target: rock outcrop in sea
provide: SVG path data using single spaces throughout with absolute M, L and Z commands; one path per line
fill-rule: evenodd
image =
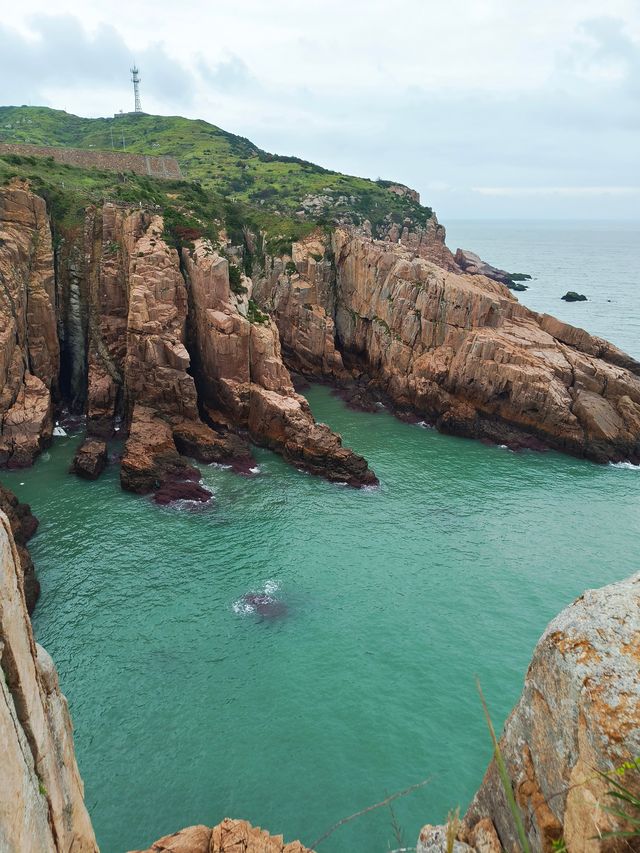
M 279 329 L 287 363 L 308 377 L 336 382 L 388 403 L 396 412 L 430 421 L 443 431 L 462 436 L 486 439 L 514 447 L 550 447 L 600 462 L 627 460 L 640 462 L 640 364 L 605 340 L 521 305 L 505 286 L 482 275 L 466 275 L 446 269 L 427 259 L 423 243 L 412 246 L 406 235 L 397 242 L 373 239 L 352 228 L 336 228 L 329 243 L 320 233 L 293 247 L 294 274 L 278 265 L 256 285 L 263 306 L 272 310 Z

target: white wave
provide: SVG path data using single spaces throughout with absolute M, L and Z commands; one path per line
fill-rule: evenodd
M 60 427 L 61 426 L 56 425 L 53 430 L 53 435 L 56 436 L 67 436 L 67 433 L 64 428 Z
M 252 474 L 259 474 L 261 470 L 259 466 L 255 466 L 249 469 L 249 472 Z
M 226 470 L 233 468 L 231 464 L 227 464 L 216 462 L 211 462 L 213 463 L 209 463 L 207 467 L 209 467 Z
M 243 615 L 256 613 L 256 607 L 255 603 L 247 599 L 253 596 L 258 597 L 273 598 L 280 589 L 280 582 L 275 579 L 268 579 L 260 589 L 254 589 L 240 597 L 232 604 L 232 608 L 235 613 Z
M 430 424 L 425 421 L 418 421 L 416 425 L 421 428 L 426 429 L 433 429 L 433 425 Z
M 630 462 L 626 461 L 625 462 L 609 463 L 609 467 L 617 468 L 619 469 L 623 469 L 640 470 L 640 465 L 635 465 Z

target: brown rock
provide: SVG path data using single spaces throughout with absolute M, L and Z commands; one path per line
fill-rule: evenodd
M 19 559 L 26 604 L 29 614 L 33 612 L 40 593 L 40 584 L 36 577 L 35 568 L 27 546 L 28 542 L 38 529 L 38 520 L 31 512 L 30 505 L 19 502 L 18 498 L 9 490 L 0 484 L 0 511 L 4 512 L 9 521 Z
M 71 472 L 84 479 L 93 480 L 97 479 L 107 465 L 107 446 L 104 440 L 89 437 L 84 440 L 76 452 L 71 468 Z
M 261 322 L 251 322 L 248 318 L 248 295 L 240 298 L 230 291 L 228 276 L 228 263 L 216 254 L 206 242 L 198 241 L 194 251 L 183 250 L 183 262 L 188 274 L 192 306 L 194 343 L 198 354 L 196 362 L 207 405 L 226 414 L 236 427 L 246 428 L 253 440 L 282 454 L 288 461 L 331 480 L 358 486 L 378 482 L 364 459 L 343 446 L 339 437 L 324 425 L 316 424 L 306 401 L 295 392 L 289 373 L 282 360 L 278 330 L 273 320 L 267 317 Z M 246 280 L 251 293 L 252 282 Z
M 531 437 L 562 450 L 599 461 L 640 458 L 640 392 L 639 365 L 609 345 L 578 330 L 556 326 L 522 306 L 503 285 L 481 276 L 470 277 L 442 270 L 413 253 L 342 229 L 334 234 L 338 280 L 337 333 L 342 349 L 358 357 L 373 377 L 373 386 L 397 406 L 432 420 L 445 431 L 517 445 Z M 562 338 L 555 338 L 547 329 L 555 330 Z M 564 341 L 580 341 L 578 347 Z
M 199 485 L 200 472 L 180 456 L 176 448 L 171 424 L 154 410 L 140 405 L 136 405 L 121 465 L 121 484 L 124 489 L 141 494 L 156 492 L 157 503 L 168 503 L 178 500 L 193 500 L 201 502 L 209 500 L 212 494 Z
M 144 851 L 131 851 L 131 853 L 183 853 L 313 853 L 298 842 L 284 844 L 282 836 L 270 836 L 269 833 L 244 821 L 226 818 L 212 829 L 201 825 L 190 827 L 156 841 L 151 847 Z
M 75 759 L 71 726 L 66 699 L 60 692 L 55 668 L 46 651 L 35 643 L 25 603 L 19 559 L 8 518 L 0 511 L 0 686 L 0 743 L 2 747 L 2 771 L 0 775 L 0 830 L 3 849 L 23 853 L 97 853 L 98 849 L 83 799 L 83 786 Z
M 606 793 L 612 786 L 596 772 L 610 773 L 640 753 L 640 681 L 637 676 L 640 657 L 640 573 L 626 581 L 586 592 L 550 623 L 536 647 L 526 678 L 522 697 L 506 723 L 500 746 L 533 852 L 551 853 L 553 843 L 563 836 L 569 853 L 597 853 L 615 850 L 615 842 L 603 837 L 607 832 L 626 828 L 623 822 L 608 811 L 616 802 Z M 481 826 L 488 818 L 493 822 L 504 850 L 518 847 L 517 834 L 495 766 L 492 762 L 464 820 L 478 840 Z M 633 790 L 640 791 L 639 773 L 629 773 L 618 779 Z
M 51 235 L 44 201 L 31 193 L 25 185 L 16 182 L 0 189 L 0 280 L 3 285 L 0 291 L 0 466 L 23 467 L 32 464 L 34 458 L 51 440 L 53 426 L 52 415 L 52 392 L 56 393 L 59 368 L 59 350 L 56 325 L 53 263 Z

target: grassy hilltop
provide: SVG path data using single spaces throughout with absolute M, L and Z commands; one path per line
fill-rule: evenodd
M 233 239 L 240 240 L 243 226 L 265 232 L 272 249 L 283 248 L 318 225 L 331 225 L 342 220 L 360 224 L 367 218 L 375 226 L 409 217 L 415 224 L 424 224 L 431 215 L 431 209 L 388 191 L 388 181 L 376 181 L 340 174 L 294 157 L 271 155 L 247 140 L 205 122 L 178 117 L 124 114 L 114 118 L 86 119 L 46 107 L 0 107 L 0 142 L 22 143 L 101 150 L 121 150 L 123 136 L 128 153 L 173 155 L 181 165 L 184 181 L 166 181 L 129 174 L 123 175 L 56 164 L 50 160 L 12 155 L 0 156 L 0 185 L 16 174 L 30 179 L 35 189 L 45 194 L 56 214 L 70 226 L 86 204 L 107 198 L 158 205 L 165 211 L 169 226 L 215 231 L 214 223 L 225 223 Z

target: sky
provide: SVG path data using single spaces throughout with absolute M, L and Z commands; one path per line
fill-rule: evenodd
M 129 68 L 134 61 L 140 66 L 142 106 L 145 112 L 201 118 L 248 138 L 270 152 L 300 156 L 329 168 L 373 178 L 396 179 L 416 189 L 442 220 L 472 218 L 537 218 L 640 219 L 640 0 L 489 0 L 295 0 L 179 0 L 108 0 L 21 0 L 19 6 L 0 0 L 0 104 L 43 104 L 85 116 L 101 116 L 134 108 Z

